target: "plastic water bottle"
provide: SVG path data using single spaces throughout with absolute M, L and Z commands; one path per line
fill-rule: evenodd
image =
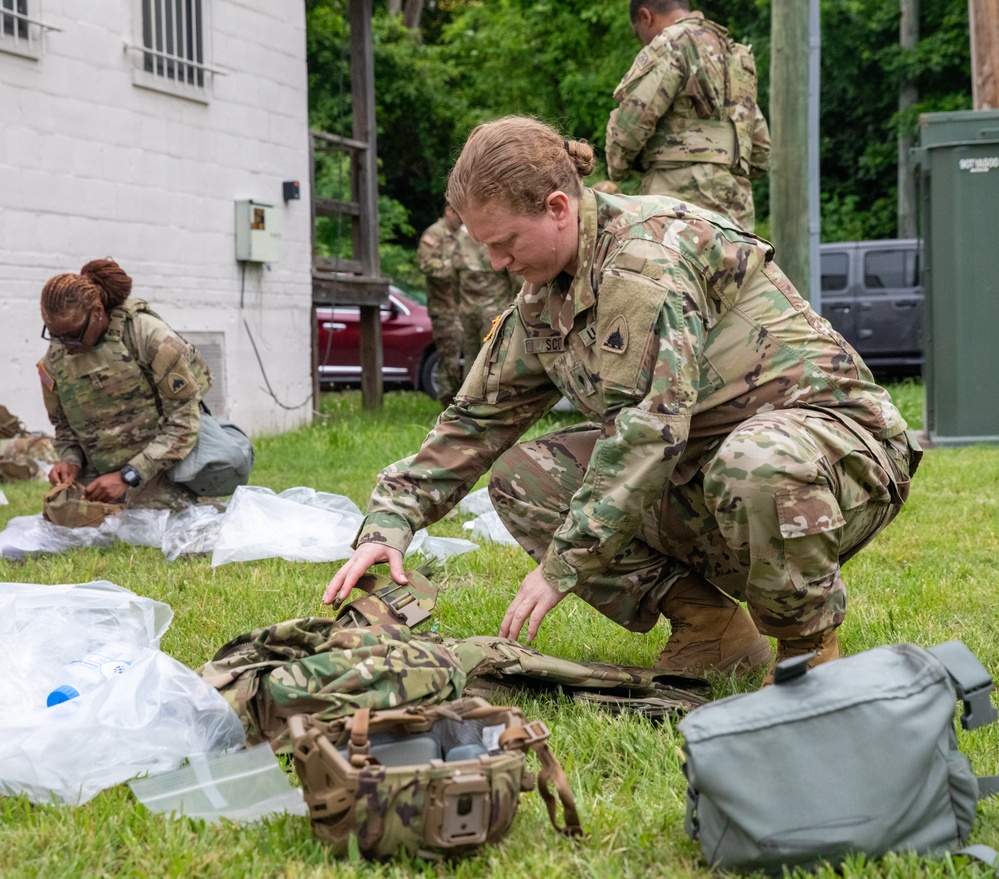
M 131 664 L 134 658 L 133 648 L 123 644 L 108 644 L 79 659 L 71 661 L 61 668 L 55 680 L 55 686 L 47 696 L 46 705 L 50 707 L 68 701 L 94 689 L 105 681 L 124 672 Z

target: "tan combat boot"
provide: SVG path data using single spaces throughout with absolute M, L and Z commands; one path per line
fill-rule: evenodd
M 660 611 L 671 622 L 671 634 L 654 667 L 669 673 L 691 676 L 702 676 L 708 670 L 729 673 L 745 674 L 770 662 L 773 652 L 768 639 L 760 634 L 747 612 L 734 599 L 694 574 L 678 582 L 660 602 Z
M 811 636 L 796 639 L 778 640 L 777 656 L 774 665 L 786 659 L 814 652 L 815 656 L 807 661 L 806 666 L 810 668 L 840 658 L 840 651 L 836 629 L 830 629 Z M 775 668 L 771 667 L 768 671 L 760 687 L 770 686 L 774 681 Z

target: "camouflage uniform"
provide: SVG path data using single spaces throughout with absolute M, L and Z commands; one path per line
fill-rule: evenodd
M 842 622 L 847 598 L 839 567 L 898 513 L 920 454 L 890 398 L 846 341 L 808 307 L 773 261 L 773 247 L 755 236 L 715 224 L 717 217 L 666 197 L 605 196 L 585 190 L 580 203 L 578 270 L 571 284 L 526 285 L 481 352 L 454 406 L 444 412 L 416 455 L 388 467 L 380 476 L 356 543 L 377 542 L 405 550 L 417 529 L 444 516 L 504 451 L 490 485 L 493 502 L 508 528 L 540 565 L 549 584 L 574 593 L 623 626 L 641 632 L 656 624 L 660 598 L 692 569 L 726 591 L 745 598 L 761 631 L 779 638 L 803 636 Z M 510 449 L 515 441 L 563 395 L 596 420 Z
M 763 175 L 769 167 L 770 137 L 767 124 L 757 104 L 757 78 L 755 61 L 749 48 L 732 41 L 726 29 L 704 18 L 701 12 L 692 12 L 657 35 L 648 46 L 644 47 L 613 94 L 620 107 L 611 112 L 606 135 L 608 175 L 614 180 L 626 179 L 635 161 L 644 173 L 641 189 L 642 194 L 666 194 L 727 216 L 742 228 L 752 231 L 755 219 L 750 179 Z
M 193 499 L 188 491 L 168 480 L 166 472 L 194 449 L 200 425 L 200 401 L 211 385 L 212 376 L 200 353 L 177 334 L 141 300 L 131 300 L 109 312 L 109 328 L 93 350 L 69 356 L 64 346 L 54 342 L 38 366 L 45 406 L 55 430 L 55 445 L 61 461 L 80 465 L 82 483 L 132 464 L 142 479 L 138 488 L 129 488 L 123 500 L 127 506 L 183 508 Z
M 461 360 L 463 333 L 458 306 L 459 302 L 457 274 L 452 259 L 456 241 L 455 235 L 442 217 L 427 229 L 421 237 L 417 251 L 418 264 L 427 281 L 427 307 L 431 320 L 435 347 L 438 357 L 438 378 L 441 400 L 446 406 L 451 403 L 461 383 Z
M 44 479 L 45 475 L 38 463 L 53 464 L 59 460 L 55 452 L 52 436 L 30 435 L 0 439 L 0 482 L 36 479 Z
M 463 327 L 464 374 L 467 375 L 495 318 L 510 304 L 516 294 L 514 278 L 505 270 L 496 271 L 492 266 L 487 247 L 476 242 L 463 227 L 458 232 L 454 258 L 458 274 L 461 323 Z

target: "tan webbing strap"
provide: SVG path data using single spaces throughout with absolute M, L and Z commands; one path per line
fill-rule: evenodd
M 544 801 L 553 827 L 561 834 L 572 837 L 583 835 L 584 831 L 581 825 L 574 797 L 565 772 L 546 743 L 550 733 L 544 722 L 536 721 L 525 726 L 508 728 L 500 735 L 499 744 L 505 750 L 519 749 L 524 751 L 533 750 L 541 763 L 542 769 L 538 776 L 538 790 Z M 562 804 L 565 821 L 565 826 L 559 826 L 556 799 L 551 789 L 552 783 L 556 787 L 558 798 Z
M 371 710 L 366 707 L 357 710 L 352 718 L 350 728 L 350 739 L 348 747 L 350 762 L 353 766 L 363 767 L 369 762 L 370 750 L 370 744 L 368 736 Z

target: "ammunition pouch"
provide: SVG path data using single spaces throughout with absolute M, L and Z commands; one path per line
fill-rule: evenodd
M 80 483 L 56 485 L 46 494 L 43 504 L 43 517 L 53 524 L 68 528 L 87 527 L 97 527 L 109 516 L 116 514 L 124 509 L 123 505 L 88 500 L 83 497 L 84 487 Z
M 332 847 L 338 856 L 348 855 L 355 843 L 360 854 L 369 859 L 383 859 L 401 853 L 437 859 L 468 854 L 479 846 L 499 840 L 510 829 L 519 804 L 520 793 L 534 789 L 535 775 L 525 769 L 526 751 L 533 750 L 542 764 L 537 783 L 555 829 L 566 835 L 582 834 L 573 795 L 563 770 L 547 746 L 548 728 L 541 722 L 527 723 L 517 707 L 493 706 L 479 698 L 464 698 L 437 705 L 395 710 L 358 710 L 354 715 L 326 723 L 301 713 L 288 720 L 294 758 L 315 836 Z M 564 827 L 557 822 L 558 806 L 553 784 L 563 808 Z

